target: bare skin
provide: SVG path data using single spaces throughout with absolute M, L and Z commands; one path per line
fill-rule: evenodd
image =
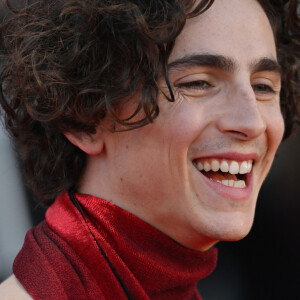
M 280 83 L 274 38 L 268 19 L 257 2 L 253 0 L 216 0 L 212 7 L 202 15 L 189 20 L 177 40 L 169 61 L 170 67 L 169 75 L 176 99 L 175 103 L 168 102 L 162 94 L 159 99 L 160 114 L 153 124 L 131 131 L 119 133 L 111 133 L 99 128 L 96 134 L 91 137 L 79 134 L 66 133 L 65 137 L 88 154 L 88 164 L 79 187 L 80 192 L 87 193 L 106 199 L 131 212 L 160 230 L 184 246 L 197 250 L 204 251 L 220 240 L 238 240 L 247 235 L 252 225 L 257 198 L 261 186 L 268 173 L 282 138 L 284 127 L 279 102 Z M 251 161 L 253 167 L 245 182 L 246 186 L 242 188 L 229 187 L 205 176 L 196 167 L 198 162 L 210 161 L 214 159 L 239 162 Z M 121 113 L 125 116 L 131 112 L 137 99 L 133 98 Z M 163 80 L 160 87 L 167 92 Z

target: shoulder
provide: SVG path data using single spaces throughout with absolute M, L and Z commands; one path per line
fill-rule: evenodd
M 0 284 L 0 299 L 3 300 L 32 300 L 32 298 L 26 291 L 14 275 L 12 275 Z

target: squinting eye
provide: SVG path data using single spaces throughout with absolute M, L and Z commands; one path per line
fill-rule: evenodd
M 199 81 L 195 81 L 183 83 L 178 84 L 177 87 L 182 88 L 194 89 L 203 90 L 212 87 L 207 81 L 201 80 L 197 80 Z
M 266 94 L 269 93 L 276 94 L 276 93 L 273 88 L 268 85 L 264 84 L 257 84 L 252 86 L 254 91 L 260 93 Z

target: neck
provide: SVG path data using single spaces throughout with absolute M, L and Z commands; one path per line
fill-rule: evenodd
M 116 171 L 118 168 L 114 165 L 110 165 L 105 153 L 98 156 L 89 156 L 86 170 L 78 187 L 78 192 L 85 194 L 89 194 L 104 199 L 133 214 L 162 232 L 183 246 L 198 251 L 205 251 L 211 248 L 218 240 L 207 237 L 194 228 L 184 220 L 175 219 L 169 211 L 161 210 L 161 199 L 154 199 L 151 193 L 140 195 L 131 190 L 131 183 L 126 182 L 126 178 L 119 177 Z M 133 198 L 132 195 L 138 195 Z
M 135 286 L 139 283 L 147 295 L 152 299 L 161 294 L 167 297 L 158 299 L 188 299 L 192 298 L 197 281 L 212 271 L 216 262 L 216 249 L 212 249 L 203 253 L 185 248 L 146 222 L 108 201 L 90 195 L 74 194 L 82 208 L 86 219 L 96 239 L 104 250 L 109 260 L 117 270 L 128 288 Z M 62 195 L 48 211 L 46 217 L 46 221 L 53 230 L 61 235 L 70 246 L 77 251 L 89 268 L 100 281 L 104 279 L 98 273 L 103 266 L 97 266 L 97 257 L 102 256 L 94 242 L 81 215 L 77 211 L 66 195 Z M 63 219 L 60 211 L 69 212 Z M 69 231 L 69 224 L 73 224 Z M 112 272 L 109 268 L 106 272 Z

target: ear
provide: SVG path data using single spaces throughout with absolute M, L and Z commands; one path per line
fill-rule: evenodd
M 104 145 L 103 137 L 102 134 L 101 129 L 97 128 L 95 134 L 89 134 L 82 132 L 64 132 L 64 136 L 74 145 L 80 149 L 84 152 L 89 155 L 97 155 L 101 153 L 103 149 Z

